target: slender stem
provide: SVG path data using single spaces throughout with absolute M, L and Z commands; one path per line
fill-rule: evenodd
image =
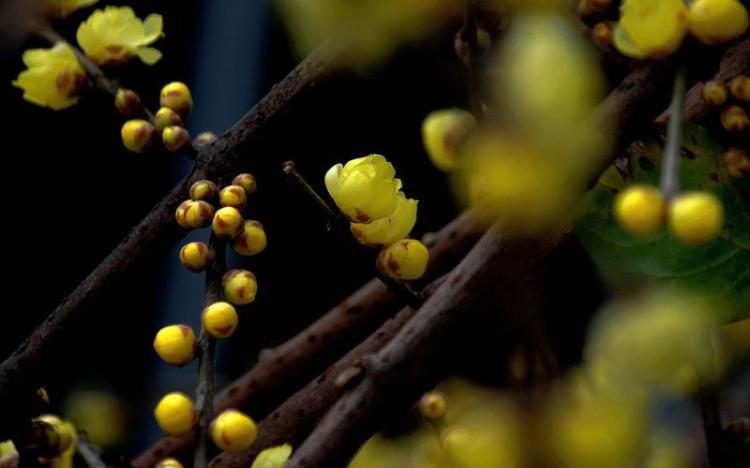
M 89 467 L 96 468 L 107 468 L 107 464 L 103 462 L 97 449 L 92 446 L 88 441 L 88 439 L 84 433 L 79 433 L 77 439 L 77 451 L 87 464 Z
M 322 198 L 296 169 L 295 162 L 290 160 L 283 163 L 283 169 L 292 182 L 300 188 L 316 205 L 320 211 L 326 218 L 328 230 L 333 231 L 340 235 L 342 238 L 347 239 L 358 248 L 361 247 L 351 234 L 349 222 L 342 216 L 334 212 Z M 375 274 L 382 281 L 393 291 L 400 295 L 406 300 L 408 304 L 417 307 L 422 304 L 423 300 L 421 295 L 412 290 L 410 286 L 404 282 L 396 281 L 383 274 L 378 268 L 375 268 Z
M 466 53 L 466 57 L 461 57 L 467 67 L 468 75 L 468 86 L 471 108 L 474 115 L 479 119 L 482 115 L 480 67 L 479 59 L 478 30 L 476 22 L 474 7 L 471 0 L 466 0 L 465 15 L 464 25 L 459 32 L 458 39 L 464 43 Z
M 680 66 L 676 72 L 671 103 L 671 112 L 668 127 L 667 139 L 662 167 L 660 187 L 666 199 L 670 199 L 677 195 L 679 188 L 679 175 L 680 157 L 682 141 L 682 132 L 686 79 L 686 67 Z
M 199 420 L 197 437 L 198 441 L 196 445 L 193 466 L 197 468 L 203 468 L 207 466 L 209 459 L 209 444 L 208 429 L 213 417 L 214 383 L 214 374 L 216 339 L 211 337 L 202 327 L 199 342 L 200 352 L 199 361 L 198 384 L 196 394 L 196 409 L 199 415 Z M 226 260 L 225 256 L 226 242 L 219 239 L 212 232 L 209 244 L 209 249 L 212 260 L 206 273 L 205 286 L 205 307 L 219 300 L 221 295 L 221 285 L 222 277 L 226 269 Z

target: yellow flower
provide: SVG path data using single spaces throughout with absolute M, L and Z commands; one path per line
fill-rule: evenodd
M 356 223 L 351 223 L 351 232 L 361 244 L 371 246 L 378 246 L 387 245 L 406 237 L 412 230 L 416 222 L 418 201 L 413 199 L 407 199 L 402 192 L 398 192 L 398 198 L 396 207 L 390 215 L 384 218 L 379 219 L 368 224 Z
M 45 12 L 52 16 L 62 18 L 67 16 L 79 9 L 87 7 L 97 3 L 98 0 L 45 0 L 43 6 Z
M 396 207 L 401 183 L 400 179 L 394 179 L 395 170 L 383 155 L 375 154 L 351 160 L 344 165 L 338 164 L 332 167 L 325 175 L 325 183 L 328 191 L 338 207 L 350 220 L 362 223 L 368 223 L 385 217 L 391 214 Z
M 143 21 L 136 17 L 131 7 L 120 7 L 108 6 L 104 10 L 98 9 L 85 21 L 79 27 L 77 33 L 77 41 L 88 57 L 98 64 L 114 64 L 123 63 L 137 55 L 145 64 L 152 65 L 159 61 L 162 55 L 160 51 L 148 46 L 162 36 L 163 19 L 161 15 L 151 14 Z
M 172 392 L 165 395 L 159 402 L 154 410 L 154 414 L 158 424 L 165 433 L 172 436 L 177 436 L 185 434 L 193 430 L 198 421 L 198 415 L 192 402 L 188 396 L 180 392 Z
M 210 435 L 216 446 L 226 452 L 238 452 L 247 449 L 255 440 L 257 436 L 257 427 L 253 419 L 241 412 L 233 409 L 229 409 L 224 411 L 214 419 L 209 428 Z
M 748 11 L 739 0 L 697 0 L 691 3 L 689 11 L 689 24 L 690 32 L 703 43 L 712 44 L 726 42 L 740 36 L 747 30 L 749 24 Z
M 292 453 L 292 447 L 289 443 L 281 445 L 267 448 L 260 452 L 250 468 L 283 468 L 285 463 L 288 461 Z
M 621 53 L 636 58 L 664 58 L 679 48 L 687 31 L 688 21 L 688 10 L 682 0 L 625 0 L 621 6 L 620 20 L 614 31 L 614 42 L 616 47 Z
M 76 57 L 70 46 L 62 42 L 58 42 L 50 49 L 33 49 L 25 51 L 23 55 L 23 62 L 29 68 L 19 74 L 18 79 L 12 82 L 13 86 L 24 89 L 24 99 L 34 104 L 56 110 L 64 109 L 71 106 L 77 102 L 78 98 L 76 94 L 85 77 L 85 72 L 78 62 Z
M 429 258 L 429 251 L 426 246 L 417 240 L 411 239 L 402 239 L 382 249 L 377 258 L 376 262 L 378 267 L 384 274 L 393 279 L 398 280 L 415 280 L 424 275 Z

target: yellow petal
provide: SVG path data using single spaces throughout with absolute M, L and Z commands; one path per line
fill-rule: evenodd
M 139 47 L 136 52 L 141 61 L 148 65 L 152 65 L 159 61 L 162 57 L 162 53 L 157 49 L 149 47 Z
M 368 224 L 358 223 L 352 223 L 351 230 L 354 235 L 360 243 L 370 246 L 378 246 L 387 245 L 404 238 L 408 236 L 416 222 L 418 201 L 413 199 L 407 199 L 402 192 L 398 192 L 397 205 L 393 212 L 388 216 L 384 218 L 376 220 Z

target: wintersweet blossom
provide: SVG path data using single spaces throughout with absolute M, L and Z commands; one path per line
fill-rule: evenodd
M 85 73 L 70 46 L 62 42 L 58 42 L 52 48 L 44 49 L 33 49 L 25 51 L 23 55 L 23 62 L 28 68 L 19 74 L 17 80 L 12 82 L 13 86 L 23 89 L 24 93 L 24 99 L 34 104 L 56 110 L 64 109 L 75 104 L 78 99 L 77 93 L 85 78 Z
M 108 6 L 104 10 L 98 9 L 92 13 L 90 17 L 79 26 L 77 33 L 77 41 L 87 56 L 93 61 L 99 64 L 116 64 L 123 63 L 135 56 L 139 57 L 145 64 L 152 65 L 159 61 L 162 55 L 160 51 L 148 46 L 162 36 L 163 20 L 161 15 L 151 14 L 143 21 L 138 18 L 130 7 L 122 7 Z
M 680 47 L 688 28 L 688 9 L 682 0 L 625 0 L 622 4 L 620 14 L 620 20 L 614 31 L 614 44 L 621 53 L 638 59 L 651 58 L 663 58 L 671 54 Z

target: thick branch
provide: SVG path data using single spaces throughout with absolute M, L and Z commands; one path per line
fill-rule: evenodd
M 263 351 L 257 364 L 250 370 L 219 393 L 214 401 L 214 411 L 219 412 L 228 408 L 243 408 L 255 418 L 262 418 L 294 391 L 294 385 L 311 378 L 336 359 L 354 340 L 374 329 L 399 302 L 397 296 L 389 291 L 381 281 L 373 279 L 348 297 L 301 332 L 275 348 Z M 426 280 L 434 279 L 448 271 L 470 249 L 481 233 L 480 226 L 471 213 L 467 211 L 437 232 L 425 235 L 423 241 L 431 249 L 430 262 L 427 269 Z M 195 441 L 193 434 L 186 437 L 165 437 L 131 462 L 134 468 L 150 468 L 163 458 L 184 453 Z
M 62 338 L 66 335 L 70 321 L 118 282 L 124 274 L 133 270 L 139 262 L 171 247 L 186 233 L 173 222 L 174 212 L 179 203 L 187 197 L 190 184 L 199 179 L 213 179 L 220 175 L 239 171 L 243 166 L 242 158 L 250 154 L 250 149 L 259 143 L 261 131 L 278 122 L 282 113 L 288 110 L 304 91 L 314 86 L 337 69 L 336 63 L 339 47 L 335 42 L 327 42 L 307 57 L 280 82 L 224 136 L 214 143 L 200 148 L 197 156 L 198 164 L 181 182 L 177 184 L 125 238 L 36 329 L 0 366 L 0 439 L 4 440 L 12 437 L 13 428 L 20 427 L 28 417 L 34 388 L 38 385 L 41 371 L 61 347 Z
M 722 59 L 719 65 L 719 69 L 713 79 L 722 83 L 726 84 L 734 77 L 741 74 L 750 74 L 750 38 L 745 40 L 729 48 Z M 712 110 L 713 106 L 705 101 L 702 96 L 703 83 L 697 83 L 689 89 L 685 97 L 684 108 L 684 117 L 685 121 L 696 121 L 701 119 Z M 660 114 L 656 119 L 656 123 L 661 124 L 666 124 L 669 118 L 670 112 L 669 108 Z

